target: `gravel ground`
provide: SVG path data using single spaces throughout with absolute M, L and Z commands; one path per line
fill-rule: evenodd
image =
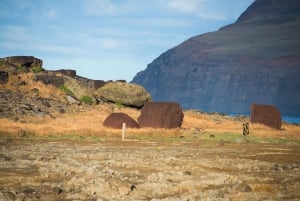
M 63 140 L 55 141 L 51 140 L 3 139 L 0 145 L 0 200 L 19 201 L 33 201 L 37 200 L 50 201 L 58 200 L 62 201 L 81 200 L 101 201 L 112 200 L 158 200 L 171 201 L 211 200 L 300 200 L 300 152 L 299 145 L 278 145 L 251 143 L 219 143 L 215 142 L 189 143 L 179 142 L 175 143 L 136 141 L 77 141 Z

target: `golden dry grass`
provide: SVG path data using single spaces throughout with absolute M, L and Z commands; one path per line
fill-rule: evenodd
M 64 95 L 60 90 L 55 87 L 51 85 L 46 85 L 39 81 L 38 82 L 34 81 L 34 73 L 20 73 L 22 74 L 15 75 L 11 75 L 9 76 L 9 80 L 5 85 L 1 85 L 2 88 L 9 89 L 14 91 L 18 91 L 19 90 L 28 95 L 33 95 L 37 92 L 34 91 L 37 89 L 40 96 L 44 98 L 54 98 L 63 100 L 64 99 Z M 22 82 L 22 81 L 26 84 L 17 84 Z
M 103 127 L 102 124 L 106 117 L 113 112 L 122 112 L 126 113 L 137 121 L 140 111 L 135 109 L 124 107 L 120 108 L 112 104 L 92 105 L 90 109 L 84 112 L 69 113 L 63 114 L 53 114 L 57 118 L 45 117 L 26 117 L 26 123 L 16 122 L 12 120 L 1 118 L 0 121 L 0 132 L 12 135 L 19 136 L 25 134 L 32 134 L 40 136 L 58 136 L 67 135 L 88 137 L 89 136 L 108 137 L 119 138 L 121 135 L 121 130 Z M 170 138 L 186 136 L 189 137 L 189 131 L 199 128 L 202 132 L 217 135 L 223 135 L 227 133 L 240 136 L 242 133 L 242 123 L 248 121 L 248 118 L 240 118 L 217 115 L 210 115 L 192 111 L 185 111 L 184 122 L 183 120 L 182 129 L 153 129 L 149 128 L 137 129 L 126 129 L 126 137 L 133 139 L 137 138 L 142 139 L 161 138 L 159 137 Z M 255 124 L 250 124 L 250 135 L 259 138 L 296 138 L 300 140 L 300 126 L 283 123 L 283 130 L 275 130 L 263 125 Z
M 80 112 L 61 114 L 52 114 L 56 118 L 46 117 L 22 117 L 27 123 L 18 122 L 8 119 L 0 118 L 0 134 L 7 134 L 19 136 L 23 135 L 54 136 L 68 135 L 79 136 L 117 137 L 121 135 L 121 130 L 106 128 L 101 125 L 106 117 L 113 112 L 124 112 L 136 120 L 140 114 L 139 110 L 123 107 L 118 107 L 112 104 L 103 104 L 101 105 L 94 105 L 84 112 Z M 242 122 L 249 122 L 249 119 L 245 117 L 232 117 L 215 114 L 211 115 L 194 111 L 185 111 L 184 121 L 183 119 L 182 129 L 153 129 L 149 128 L 137 129 L 126 129 L 126 136 L 129 138 L 145 138 L 160 137 L 169 138 L 183 136 L 188 136 L 193 130 L 197 130 L 201 133 L 216 135 L 232 134 L 237 135 L 242 135 Z M 19 90 L 28 95 L 34 95 L 38 89 L 39 96 L 46 98 L 52 98 L 64 100 L 64 95 L 58 88 L 38 82 L 33 81 L 34 73 L 25 73 L 23 74 L 13 75 L 9 77 L 9 82 L 4 85 L 0 85 L 1 89 Z M 300 140 L 300 126 L 283 123 L 282 130 L 275 130 L 263 125 L 255 124 L 250 124 L 250 135 L 259 138 L 296 138 Z M 23 81 L 27 84 L 16 84 Z

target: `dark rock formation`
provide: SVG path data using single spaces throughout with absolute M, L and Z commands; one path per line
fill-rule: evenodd
M 276 129 L 281 129 L 282 120 L 280 111 L 274 106 L 270 105 L 265 105 L 253 104 L 251 107 L 251 112 L 250 119 L 251 123 L 258 123 L 263 124 Z
M 5 58 L 0 58 L 0 70 L 4 72 L 12 73 L 16 73 L 17 71 L 17 66 L 13 64 L 7 62 Z
M 248 114 L 250 105 L 254 102 L 277 105 L 284 116 L 300 116 L 300 98 L 299 94 L 300 84 L 300 1 L 288 0 L 256 0 L 240 17 L 235 23 L 222 28 L 218 31 L 196 36 L 167 51 L 150 63 L 145 71 L 139 72 L 131 82 L 141 84 L 152 96 L 155 101 L 176 101 L 185 109 L 198 109 L 209 112 L 238 113 Z
M 19 66 L 20 66 L 28 68 L 39 67 L 41 68 L 43 63 L 44 62 L 40 59 L 36 58 L 32 56 L 9 56 L 11 57 L 7 57 L 3 59 L 9 63 Z
M 74 78 L 76 75 L 76 70 L 66 69 L 62 69 L 53 71 L 55 73 L 62 74 L 62 75 Z
M 38 74 L 34 76 L 34 80 L 36 81 L 40 81 L 45 84 L 49 84 L 54 86 L 58 88 L 60 86 L 63 84 L 64 84 L 64 78 L 61 76 L 52 75 L 44 74 Z
M 101 99 L 105 101 L 111 102 L 133 107 L 140 108 L 146 103 L 151 100 L 151 96 L 143 87 L 136 84 L 127 83 L 119 82 L 109 82 L 104 85 L 97 90 L 97 96 Z
M 0 69 L 0 84 L 4 84 L 8 82 L 9 77 L 9 73 L 8 72 L 2 71 Z
M 162 128 L 166 128 L 168 129 L 180 127 L 182 123 L 184 115 L 181 108 L 179 104 L 174 102 L 148 102 L 141 110 L 141 114 L 138 118 L 138 123 L 141 128 L 143 127 Z
M 131 128 L 139 128 L 139 126 L 136 121 L 126 114 L 124 113 L 113 113 L 110 115 L 104 120 L 103 125 L 103 126 L 112 128 L 121 129 L 123 123 L 126 123 L 126 127 Z
M 94 90 L 95 90 L 105 85 L 105 81 L 101 80 L 94 80 L 83 77 L 77 76 L 75 78 L 80 85 L 86 88 L 88 88 Z
M 12 118 L 17 119 L 18 117 L 23 115 L 28 116 L 43 116 L 58 112 L 62 108 L 67 108 L 67 105 L 63 102 L 55 99 L 43 98 L 37 95 L 33 96 L 29 96 L 21 91 L 15 91 L 7 89 L 3 89 L 5 90 L 0 90 L 0 118 Z

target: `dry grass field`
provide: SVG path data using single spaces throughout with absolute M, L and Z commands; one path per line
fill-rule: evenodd
M 8 119 L 0 118 L 0 133 L 7 134 L 19 137 L 27 137 L 32 136 L 59 138 L 61 137 L 102 138 L 119 138 L 121 135 L 121 130 L 103 127 L 103 122 L 107 116 L 113 112 L 124 112 L 136 120 L 141 111 L 135 109 L 123 107 L 118 107 L 112 104 L 100 104 L 102 105 L 85 106 L 85 111 L 52 115 L 56 117 L 23 117 L 24 120 L 18 122 Z M 207 114 L 194 111 L 185 111 L 182 127 L 177 129 L 154 129 L 150 128 L 136 129 L 126 129 L 126 139 L 159 139 L 170 138 L 174 139 L 178 138 L 188 140 L 207 139 L 226 140 L 233 141 L 243 139 L 242 132 L 242 123 L 249 121 L 247 117 L 232 117 L 215 114 Z M 291 124 L 283 123 L 282 130 L 275 130 L 263 125 L 255 124 L 250 124 L 250 132 L 249 139 L 253 138 L 257 141 L 271 138 L 279 140 L 300 140 L 300 126 Z M 72 107 L 80 107 L 78 106 L 69 106 Z
M 101 104 L 89 106 L 85 105 L 80 106 L 74 105 L 69 106 L 71 112 L 68 112 L 63 114 L 57 113 L 43 117 L 38 117 L 24 116 L 20 117 L 21 121 L 16 121 L 4 118 L 0 118 L 0 133 L 3 135 L 11 135 L 19 137 L 27 137 L 32 136 L 59 138 L 63 137 L 84 138 L 119 138 L 121 134 L 121 130 L 106 128 L 102 126 L 104 119 L 113 112 L 124 112 L 136 120 L 140 114 L 139 110 L 120 106 L 112 104 Z M 170 138 L 174 139 L 179 138 L 182 140 L 196 141 L 199 139 L 238 141 L 243 139 L 242 132 L 242 123 L 250 121 L 247 117 L 233 117 L 216 114 L 208 114 L 197 111 L 184 111 L 184 120 L 181 128 L 168 130 L 164 129 L 126 129 L 126 139 L 161 139 Z M 52 98 L 64 101 L 64 94 L 58 89 L 52 86 L 37 82 L 33 80 L 34 73 L 27 73 L 9 76 L 9 82 L 1 86 L 0 90 L 4 89 L 8 89 L 16 91 L 20 91 L 30 97 L 36 88 L 40 97 L 47 98 Z M 257 141 L 271 138 L 276 140 L 289 141 L 298 141 L 300 138 L 300 126 L 291 124 L 283 123 L 282 130 L 275 130 L 263 125 L 255 124 L 250 124 L 250 134 L 248 140 L 251 139 Z M 15 84 L 23 81 L 27 84 Z

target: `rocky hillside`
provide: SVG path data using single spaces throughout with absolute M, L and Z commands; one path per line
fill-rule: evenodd
M 278 107 L 284 116 L 300 116 L 300 11 L 300 1 L 288 0 L 256 0 L 238 19 L 235 23 L 221 28 L 217 31 L 193 37 L 164 53 L 150 63 L 144 71 L 138 73 L 132 81 L 145 87 L 151 94 L 154 100 L 161 101 L 167 100 L 179 102 L 183 108 L 189 108 L 212 112 L 237 113 L 249 113 L 251 103 L 272 104 Z
M 93 80 L 83 77 L 77 75 L 75 70 L 67 70 L 63 69 L 54 71 L 47 71 L 42 66 L 43 60 L 31 56 L 12 56 L 4 58 L 0 58 L 0 118 L 11 118 L 18 121 L 23 116 L 39 116 L 37 117 L 50 116 L 55 117 L 55 113 L 61 113 L 79 111 L 84 110 L 91 105 L 100 104 L 106 102 L 112 103 L 121 106 L 123 105 L 137 108 L 141 108 L 145 103 L 151 100 L 151 95 L 142 87 L 136 84 L 127 83 L 121 80 L 112 82 L 114 81 Z

